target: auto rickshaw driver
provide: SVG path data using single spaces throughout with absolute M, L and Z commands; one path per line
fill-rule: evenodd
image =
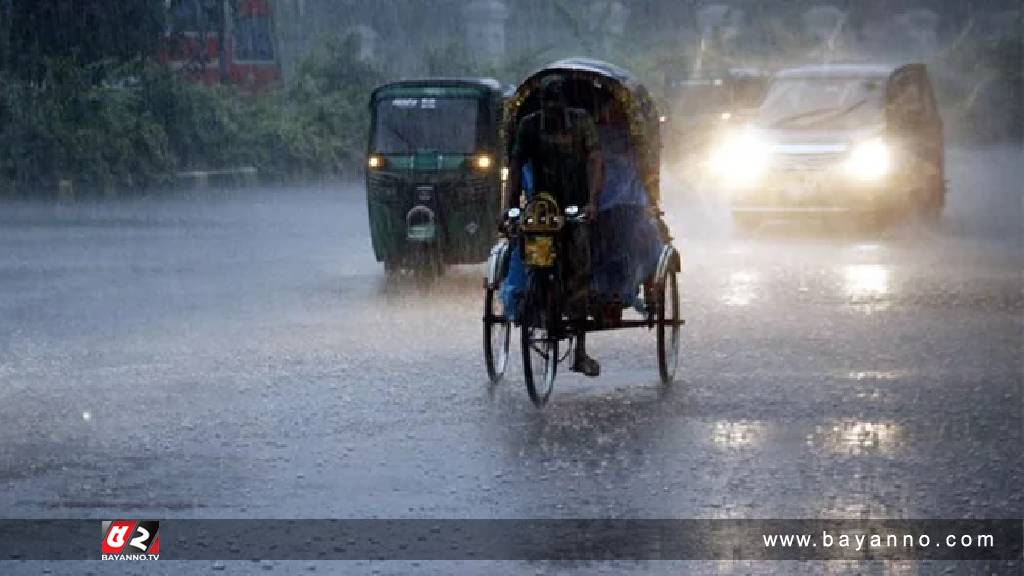
M 586 110 L 569 107 L 566 96 L 564 78 L 550 75 L 541 82 L 541 109 L 524 117 L 517 126 L 509 167 L 509 207 L 518 206 L 523 167 L 529 165 L 532 174 L 533 190 L 551 193 L 562 208 L 576 204 L 592 220 L 596 217 L 598 200 L 603 181 L 601 152 L 597 127 Z M 588 318 L 590 275 L 590 237 L 588 225 L 572 227 L 566 261 L 568 303 L 566 307 L 570 320 L 585 322 Z M 580 331 L 576 339 L 572 370 L 591 377 L 599 376 L 600 364 L 586 354 L 585 331 Z

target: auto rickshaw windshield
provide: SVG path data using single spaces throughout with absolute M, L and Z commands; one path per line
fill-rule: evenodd
M 758 111 L 757 124 L 763 128 L 849 129 L 880 120 L 884 111 L 884 81 L 878 78 L 864 77 L 816 77 L 812 78 L 778 78 L 772 85 Z
M 423 151 L 432 151 L 453 154 L 470 154 L 477 150 L 478 119 L 480 106 L 479 100 L 471 98 L 427 97 L 402 97 L 381 100 L 376 104 L 374 132 L 372 143 L 373 152 L 380 154 L 413 154 Z

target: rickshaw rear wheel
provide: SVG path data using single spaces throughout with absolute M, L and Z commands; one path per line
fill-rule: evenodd
M 485 364 L 490 382 L 495 385 L 502 380 L 507 369 L 509 356 L 511 329 L 511 325 L 497 289 L 487 288 L 485 296 L 483 326 L 483 340 Z M 502 317 L 505 321 L 498 321 L 497 317 Z
M 552 295 L 545 290 L 539 289 L 538 283 L 531 279 L 530 287 L 527 291 L 523 310 L 521 328 L 521 343 L 524 377 L 528 393 L 535 406 L 542 407 L 546 404 L 552 392 L 559 358 L 559 347 L 557 330 L 559 315 Z M 539 374 L 534 373 L 534 357 L 539 361 Z M 542 333 L 543 337 L 538 337 L 538 333 Z
M 657 354 L 660 379 L 663 384 L 670 384 L 674 379 L 677 368 L 680 342 L 680 306 L 676 272 L 668 272 L 666 276 L 657 286 Z

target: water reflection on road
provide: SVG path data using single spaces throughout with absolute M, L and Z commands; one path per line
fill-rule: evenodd
M 890 277 L 889 269 L 885 265 L 879 264 L 852 264 L 844 267 L 844 289 L 851 305 L 868 313 L 883 311 L 888 307 L 891 294 Z

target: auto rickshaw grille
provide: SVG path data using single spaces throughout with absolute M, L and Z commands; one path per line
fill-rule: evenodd
M 399 179 L 391 176 L 380 174 L 372 174 L 368 176 L 367 187 L 367 191 L 370 197 L 376 200 L 389 201 L 398 201 L 401 195 L 403 186 Z

